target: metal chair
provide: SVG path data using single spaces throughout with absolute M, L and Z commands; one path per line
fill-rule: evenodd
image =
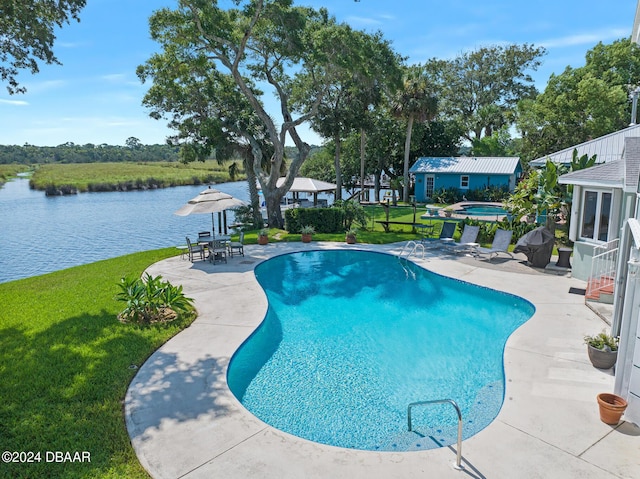
M 214 263 L 223 261 L 227 264 L 227 248 L 226 241 L 217 239 L 210 242 L 209 247 L 209 254 L 208 258 L 210 262 Z
M 189 260 L 193 262 L 196 254 L 199 254 L 201 260 L 205 260 L 205 249 L 203 245 L 194 244 L 190 241 L 189 237 L 186 237 L 187 246 L 188 250 Z
M 242 231 L 239 235 L 239 240 L 237 241 L 232 241 L 228 243 L 228 248 L 230 256 L 233 257 L 234 251 L 238 251 L 236 252 L 244 257 L 243 240 L 244 242 L 244 232 Z

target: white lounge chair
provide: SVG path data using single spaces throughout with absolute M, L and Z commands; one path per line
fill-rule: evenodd
M 447 243 L 444 245 L 449 251 L 457 253 L 469 252 L 474 253 L 476 249 L 479 245 L 476 241 L 481 226 L 468 225 L 465 225 L 461 236 L 459 242 L 455 242 Z
M 496 256 L 500 253 L 506 253 L 513 258 L 513 255 L 508 250 L 513 233 L 511 230 L 497 229 L 491 247 L 487 248 L 479 247 L 475 249 L 476 256 L 487 255 L 490 261 L 495 256 Z

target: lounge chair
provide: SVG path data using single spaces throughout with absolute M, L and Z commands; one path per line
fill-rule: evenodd
M 456 229 L 457 223 L 444 221 L 446 222 L 443 222 L 441 231 L 438 238 L 434 239 L 424 239 L 423 243 L 427 247 L 433 247 L 442 246 L 446 242 L 452 239 Z
M 192 263 L 194 260 L 196 255 L 199 254 L 201 260 L 205 260 L 205 246 L 197 244 L 193 244 L 188 237 L 186 237 L 189 259 Z
M 508 250 L 513 233 L 511 230 L 497 229 L 491 246 L 490 248 L 479 247 L 475 249 L 476 256 L 487 255 L 490 261 L 492 258 L 500 253 L 506 253 L 513 258 L 513 255 Z
M 479 233 L 480 226 L 465 225 L 461 236 L 459 242 L 453 242 L 445 244 L 446 249 L 452 252 L 459 253 L 469 252 L 474 253 L 479 246 L 476 240 Z
M 244 256 L 243 244 L 244 238 L 244 233 L 242 230 L 239 235 L 239 240 L 237 241 L 232 241 L 228 243 L 228 248 L 230 256 L 233 257 L 234 250 L 238 252 L 237 253 L 243 256 Z
M 215 239 L 209 243 L 209 255 L 208 257 L 209 261 L 214 263 L 223 261 L 227 264 L 227 245 L 225 240 Z

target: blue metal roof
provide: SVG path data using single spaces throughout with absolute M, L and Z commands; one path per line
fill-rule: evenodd
M 441 173 L 464 174 L 478 174 L 509 175 L 514 174 L 520 163 L 519 157 L 466 157 L 422 157 L 418 159 L 410 169 L 410 173 Z

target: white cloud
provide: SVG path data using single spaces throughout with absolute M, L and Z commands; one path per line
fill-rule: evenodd
M 16 106 L 25 106 L 30 104 L 26 101 L 22 100 L 12 100 L 0 99 L 0 103 L 2 104 L 6 104 Z
M 382 25 L 383 22 L 380 20 L 375 18 L 369 17 L 350 16 L 345 20 L 351 25 L 355 27 L 361 26 Z
M 597 31 L 589 33 L 571 35 L 554 39 L 542 40 L 536 43 L 547 48 L 559 48 L 580 45 L 594 45 L 601 41 L 605 41 L 617 39 L 629 36 L 629 30 L 620 28 L 618 29 L 613 28 L 607 30 Z

